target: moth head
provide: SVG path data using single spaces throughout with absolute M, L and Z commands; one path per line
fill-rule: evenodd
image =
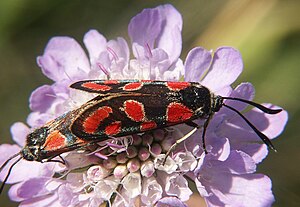
M 26 140 L 26 146 L 21 150 L 21 154 L 23 158 L 29 161 L 41 161 L 41 146 L 44 144 L 48 134 L 48 128 L 46 127 L 41 127 L 28 134 Z

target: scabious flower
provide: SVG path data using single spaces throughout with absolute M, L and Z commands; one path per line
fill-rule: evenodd
M 41 163 L 22 160 L 15 165 L 7 183 L 14 184 L 10 189 L 9 195 L 12 200 L 20 202 L 22 206 L 97 206 L 106 201 L 112 206 L 184 206 L 192 193 L 187 180 L 194 181 L 200 194 L 205 200 L 208 206 L 269 206 L 275 201 L 271 189 L 271 181 L 267 176 L 255 173 L 257 164 L 265 158 L 268 152 L 266 146 L 260 143 L 256 134 L 233 112 L 223 107 L 212 119 L 206 133 L 206 142 L 209 153 L 204 154 L 201 141 L 202 129 L 177 146 L 165 160 L 165 155 L 175 141 L 191 130 L 189 126 L 181 125 L 117 139 L 108 140 L 99 144 L 97 149 L 81 149 L 61 154 L 67 165 L 51 162 Z M 21 150 L 25 143 L 26 136 L 30 131 L 67 112 L 76 108 L 91 99 L 95 95 L 68 88 L 70 84 L 79 80 L 98 79 L 142 79 L 179 81 L 184 77 L 185 81 L 199 82 L 217 95 L 238 97 L 249 100 L 253 99 L 254 89 L 250 83 L 242 83 L 234 89 L 230 86 L 242 72 L 243 64 L 239 52 L 229 47 L 222 47 L 213 52 L 199 47 L 192 49 L 184 62 L 179 58 L 182 45 L 181 37 L 182 17 L 172 5 L 165 5 L 150 9 L 145 9 L 131 20 L 128 27 L 128 32 L 131 39 L 131 55 L 127 42 L 121 37 L 109 41 L 96 30 L 91 30 L 85 34 L 83 41 L 88 53 L 88 57 L 78 43 L 70 37 L 55 37 L 50 40 L 42 56 L 38 57 L 37 62 L 46 76 L 55 82 L 51 85 L 44 85 L 35 90 L 30 97 L 30 113 L 26 124 L 16 123 L 10 128 L 15 145 L 1 144 L 0 149 L 0 163 L 4 163 L 7 158 Z M 277 115 L 266 115 L 252 108 L 244 115 L 271 139 L 277 137 L 283 129 L 287 120 L 287 113 L 284 111 Z M 225 103 L 241 111 L 247 108 L 245 104 L 226 100 Z M 3 180 L 8 167 L 1 172 L 1 179 Z M 269 103 L 267 107 L 278 108 Z M 198 125 L 202 124 L 203 120 L 198 120 Z

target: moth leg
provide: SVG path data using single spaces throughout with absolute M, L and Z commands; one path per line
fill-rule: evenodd
M 205 121 L 203 126 L 202 141 L 202 146 L 205 153 L 205 154 L 209 154 L 208 153 L 206 148 L 205 139 L 206 130 L 210 121 L 212 117 L 213 116 L 209 116 Z
M 60 160 L 54 160 L 51 158 L 45 161 L 42 161 L 42 163 L 45 162 L 56 162 L 60 163 L 64 165 L 66 165 L 66 161 L 60 156 L 62 155 L 58 155 L 58 158 L 59 156 Z
M 197 131 L 200 127 L 199 125 L 193 122 L 186 122 L 187 125 L 193 127 L 193 129 L 181 138 L 177 140 L 176 141 L 170 148 L 166 154 L 165 159 L 164 157 L 163 165 L 165 164 L 166 160 L 166 159 L 169 155 L 176 147 L 178 145 L 182 142 L 184 141 Z

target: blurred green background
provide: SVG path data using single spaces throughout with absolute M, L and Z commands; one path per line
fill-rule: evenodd
M 258 171 L 271 176 L 273 183 L 273 189 L 276 199 L 274 206 L 300 206 L 300 164 L 299 136 L 300 106 L 300 0 L 217 0 L 211 1 L 203 0 L 151 1 L 129 0 L 112 0 L 108 1 L 94 0 L 87 1 L 79 0 L 51 0 L 46 1 L 36 0 L 0 0 L 0 7 L 0 133 L 1 143 L 10 142 L 10 125 L 16 121 L 25 121 L 29 112 L 28 99 L 32 90 L 41 85 L 51 82 L 43 76 L 36 64 L 36 57 L 42 54 L 48 40 L 53 36 L 63 35 L 75 37 L 81 44 L 84 33 L 93 27 L 110 39 L 120 36 L 127 37 L 127 26 L 130 19 L 144 8 L 156 6 L 163 3 L 172 3 L 181 12 L 184 21 L 183 34 L 183 46 L 182 59 L 186 57 L 187 51 L 196 46 L 202 46 L 208 49 L 215 49 L 220 46 L 228 45 L 239 49 L 243 57 L 244 63 L 244 71 L 235 84 L 248 81 L 253 83 L 256 88 L 256 102 L 271 102 L 284 108 L 289 112 L 289 121 L 285 131 L 274 143 L 279 153 L 271 152 L 267 159 L 259 167 Z M 16 206 L 16 204 L 9 201 L 5 193 L 0 198 L 0 206 Z

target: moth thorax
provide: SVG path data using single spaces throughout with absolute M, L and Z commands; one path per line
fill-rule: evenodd
M 34 130 L 34 131 L 27 135 L 26 142 L 27 142 L 27 146 L 40 146 L 45 143 L 46 138 L 48 135 L 48 127 L 40 127 L 42 128 L 38 128 Z
M 21 156 L 25 159 L 29 161 L 39 161 L 39 149 L 37 147 L 33 146 L 25 146 L 21 151 Z
M 211 95 L 213 96 L 211 106 L 212 111 L 214 112 L 218 112 L 223 105 L 223 98 L 221 96 L 217 96 Z

